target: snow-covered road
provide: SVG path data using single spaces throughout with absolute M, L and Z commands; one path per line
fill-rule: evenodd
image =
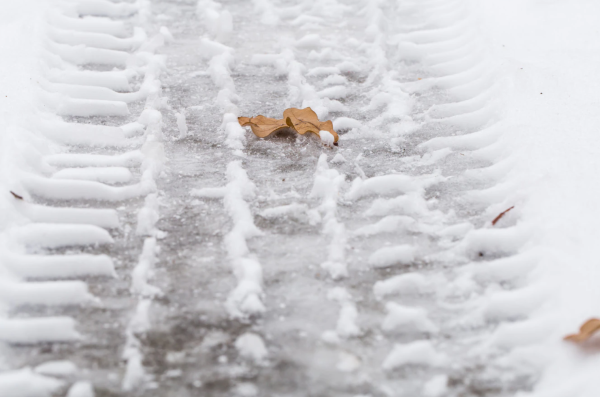
M 0 358 L 0 396 L 355 396 L 410 397 L 524 396 L 591 397 L 598 390 L 594 374 L 600 359 L 591 346 L 576 347 L 561 340 L 588 318 L 600 315 L 597 298 L 595 181 L 599 92 L 594 74 L 600 64 L 595 21 L 600 5 L 580 0 L 568 6 L 553 2 L 440 0 L 200 1 L 139 0 L 134 2 L 84 0 L 57 2 L 26 0 L 5 5 L 0 20 L 0 104 Z M 339 146 L 329 147 L 315 138 L 286 132 L 261 140 L 239 125 L 237 117 L 262 115 L 278 118 L 289 107 L 311 107 L 322 120 L 331 120 L 340 137 Z

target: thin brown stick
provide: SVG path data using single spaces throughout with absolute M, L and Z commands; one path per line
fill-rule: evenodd
M 514 206 L 512 206 L 498 215 L 492 222 L 492 226 L 493 226 L 508 212 L 514 208 Z
M 17 199 L 22 200 L 23 200 L 23 197 L 17 194 L 12 191 L 9 192 Z

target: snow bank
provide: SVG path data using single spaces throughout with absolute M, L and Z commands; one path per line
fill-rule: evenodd
M 585 357 L 562 340 L 564 335 L 574 332 L 586 319 L 600 315 L 596 303 L 600 298 L 596 280 L 600 277 L 596 249 L 600 234 L 597 225 L 599 214 L 595 200 L 600 192 L 596 170 L 600 164 L 597 154 L 600 150 L 599 126 L 600 83 L 597 78 L 600 62 L 600 48 L 596 16 L 600 14 L 600 3 L 578 0 L 567 3 L 508 0 L 488 2 L 480 8 L 485 21 L 481 28 L 488 37 L 492 53 L 502 64 L 508 90 L 503 99 L 508 104 L 501 126 L 503 132 L 495 145 L 480 150 L 481 156 L 512 159 L 513 168 L 500 178 L 500 182 L 516 182 L 515 191 L 488 197 L 490 214 L 498 213 L 514 204 L 519 210 L 519 223 L 531 228 L 529 243 L 518 250 L 522 253 L 535 249 L 538 253 L 536 274 L 530 279 L 552 292 L 545 299 L 546 304 L 533 311 L 529 319 L 549 322 L 549 328 L 538 330 L 524 347 L 530 354 L 545 354 L 542 366 L 543 374 L 534 391 L 522 395 L 541 396 L 551 394 L 558 397 L 595 395 L 600 387 L 597 371 L 600 357 L 595 355 Z M 515 366 L 518 362 L 518 352 L 513 352 Z
M 476 256 L 478 252 L 509 256 L 482 264 L 480 269 L 465 267 L 477 280 L 494 283 L 514 282 L 511 292 L 502 292 L 503 288 L 491 288 L 482 303 L 487 316 L 494 321 L 503 320 L 492 338 L 496 346 L 508 347 L 511 352 L 496 363 L 504 368 L 526 368 L 539 379 L 532 392 L 521 392 L 519 396 L 593 396 L 600 388 L 597 372 L 600 357 L 592 352 L 587 353 L 561 340 L 564 335 L 574 332 L 587 318 L 598 317 L 600 269 L 595 248 L 600 237 L 596 221 L 600 217 L 595 201 L 600 192 L 596 171 L 599 166 L 600 139 L 597 133 L 599 126 L 600 83 L 596 76 L 600 66 L 600 45 L 597 39 L 597 17 L 600 13 L 600 3 L 582 0 L 569 2 L 507 1 L 494 0 L 480 3 L 468 1 L 460 2 L 466 13 L 475 16 L 458 21 L 443 31 L 423 31 L 398 37 L 398 43 L 405 51 L 406 59 L 418 59 L 428 66 L 433 76 L 404 85 L 409 92 L 422 92 L 433 86 L 445 88 L 455 102 L 431 108 L 428 115 L 433 120 L 456 127 L 458 135 L 434 139 L 421 146 L 433 150 L 448 147 L 457 150 L 470 149 L 473 157 L 495 164 L 487 169 L 467 173 L 467 177 L 487 182 L 491 188 L 472 192 L 468 196 L 472 202 L 487 205 L 486 216 L 490 220 L 506 209 L 515 206 L 511 219 L 515 226 L 506 227 L 501 223 L 468 232 L 462 245 L 463 253 Z M 428 4 L 430 15 L 447 14 L 448 9 L 438 4 Z

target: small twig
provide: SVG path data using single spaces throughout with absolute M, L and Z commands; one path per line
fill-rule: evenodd
M 514 206 L 512 206 L 498 215 L 492 222 L 492 226 L 493 226 L 508 212 L 514 208 Z
M 9 192 L 17 199 L 22 200 L 23 200 L 23 197 L 17 194 L 12 191 Z

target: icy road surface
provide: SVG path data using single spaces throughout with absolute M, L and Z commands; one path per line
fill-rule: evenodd
M 552 245 L 560 239 L 545 230 L 537 209 L 547 205 L 557 217 L 560 201 L 542 195 L 545 152 L 525 134 L 553 129 L 547 120 L 558 100 L 536 109 L 526 87 L 539 92 L 536 68 L 548 54 L 535 43 L 543 34 L 528 31 L 528 41 L 505 34 L 519 5 L 476 7 L 473 2 L 460 0 L 185 1 L 141 0 L 134 2 L 95 0 L 56 2 L 29 0 L 6 7 L 0 46 L 9 61 L 0 62 L 6 92 L 0 134 L 0 396 L 291 397 L 491 397 L 535 395 L 554 388 L 547 374 L 566 372 L 557 363 L 583 361 L 580 377 L 552 396 L 591 397 L 594 361 L 561 344 L 560 337 L 597 313 L 590 306 L 568 315 L 573 299 L 558 301 L 558 315 L 545 311 L 562 276 L 553 263 L 574 248 Z M 332 120 L 341 140 L 333 148 L 317 137 L 284 132 L 261 140 L 237 123 L 237 116 L 280 117 L 287 107 L 310 107 L 324 120 Z M 528 18 L 540 24 L 567 11 L 554 6 L 541 18 L 530 4 Z M 594 21 L 586 19 L 572 36 L 586 36 Z M 556 149 L 559 134 L 547 133 L 547 153 Z M 582 269 L 568 280 L 573 287 L 587 277 Z M 527 119 L 518 109 L 530 107 L 537 118 Z M 565 184 L 568 178 L 558 174 L 547 179 Z M 590 51 L 594 45 L 583 41 L 578 51 Z

